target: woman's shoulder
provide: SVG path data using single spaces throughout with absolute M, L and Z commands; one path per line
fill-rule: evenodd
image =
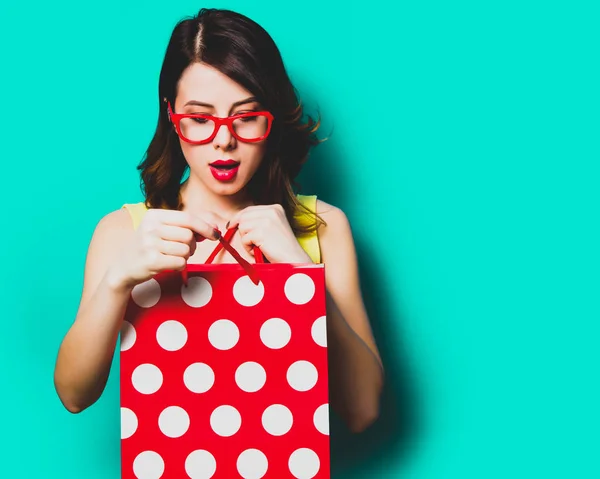
M 320 216 L 334 217 L 334 220 L 345 216 L 344 212 L 338 207 L 322 200 L 316 195 L 307 195 L 297 194 L 296 196 L 300 204 L 312 212 Z M 302 215 L 302 212 L 298 213 Z
M 121 232 L 126 234 L 136 229 L 147 209 L 143 201 L 138 203 L 126 203 L 119 207 L 107 213 L 102 217 L 101 217 L 96 226 L 96 230 L 100 232 L 111 231 L 117 233 Z
M 347 236 L 351 236 L 351 228 L 349 220 L 345 212 L 339 207 L 321 200 L 316 200 L 316 213 L 322 218 L 323 222 L 320 226 L 318 232 L 322 244 L 332 237 Z
M 321 217 L 324 223 L 320 225 L 320 229 L 326 228 L 327 224 L 331 221 L 337 224 L 349 221 L 348 220 L 343 210 L 339 207 L 325 201 L 317 197 L 317 195 L 302 195 L 298 194 L 297 198 L 299 202 L 313 213 Z
M 317 232 L 321 244 L 325 243 L 326 248 L 330 238 L 334 238 L 339 235 L 346 236 L 351 235 L 351 230 L 349 220 L 345 212 L 340 207 L 320 199 L 315 195 L 308 195 L 301 197 L 298 194 L 298 199 L 304 206 L 308 207 L 310 211 L 318 216 L 321 220 Z M 310 215 L 304 214 L 308 221 Z
M 356 259 L 352 229 L 346 213 L 338 206 L 317 198 L 315 194 L 308 197 L 298 198 L 301 203 L 310 208 L 312 212 L 320 218 L 319 226 L 315 232 L 305 237 L 300 237 L 299 240 L 307 250 L 315 262 L 319 263 L 327 261 L 335 270 L 339 269 L 340 265 L 351 265 L 355 263 Z M 344 266 L 340 269 L 347 268 Z M 307 218 L 311 215 L 307 214 Z
M 143 218 L 148 209 L 145 202 L 140 202 L 136 203 L 124 203 L 121 209 L 127 211 L 131 220 L 134 229 L 137 229 Z

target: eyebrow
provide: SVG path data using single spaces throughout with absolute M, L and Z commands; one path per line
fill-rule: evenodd
M 232 106 L 232 108 L 234 108 L 244 104 L 255 102 L 259 102 L 258 101 L 256 97 L 249 97 L 249 98 L 235 102 Z M 192 105 L 197 106 L 201 106 L 210 108 L 214 108 L 214 105 L 194 100 L 189 100 L 184 106 Z

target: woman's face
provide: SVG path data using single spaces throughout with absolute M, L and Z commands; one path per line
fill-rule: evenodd
M 232 195 L 241 191 L 248 183 L 260 165 L 266 148 L 266 139 L 256 143 L 243 142 L 233 136 L 226 125 L 222 125 L 211 142 L 199 145 L 190 144 L 180 138 L 180 145 L 190 168 L 190 179 L 201 182 L 206 188 L 219 195 Z M 174 106 L 174 113 L 198 113 L 221 117 L 225 117 L 247 112 L 263 110 L 261 105 L 253 99 L 252 94 L 231 79 L 212 67 L 201 63 L 192 63 L 183 73 L 180 79 Z M 214 129 L 214 123 L 196 119 L 182 119 L 180 124 L 185 136 L 197 138 L 210 135 Z M 238 120 L 236 131 L 254 133 L 262 128 L 261 120 L 252 119 L 242 122 Z

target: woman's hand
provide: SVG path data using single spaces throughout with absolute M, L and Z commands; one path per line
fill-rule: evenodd
M 205 239 L 218 240 L 218 229 L 216 225 L 223 220 L 212 213 L 205 213 L 200 216 L 177 210 L 150 209 L 145 214 L 131 242 L 124 247 L 116 261 L 110 266 L 107 274 L 110 282 L 115 287 L 128 289 L 151 278 L 161 271 L 172 270 L 182 270 L 185 266 L 189 257 L 195 252 L 196 243 Z
M 239 212 L 231 219 L 227 228 L 238 227 L 242 244 L 251 255 L 254 246 L 258 247 L 270 263 L 312 263 L 311 259 L 298 242 L 286 217 L 283 207 L 278 204 L 273 205 L 266 205 L 250 206 Z

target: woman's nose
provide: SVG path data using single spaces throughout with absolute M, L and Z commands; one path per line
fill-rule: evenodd
M 232 147 L 235 140 L 229 129 L 227 125 L 223 124 L 218 127 L 216 135 L 213 141 L 214 146 L 223 149 L 228 149 Z

